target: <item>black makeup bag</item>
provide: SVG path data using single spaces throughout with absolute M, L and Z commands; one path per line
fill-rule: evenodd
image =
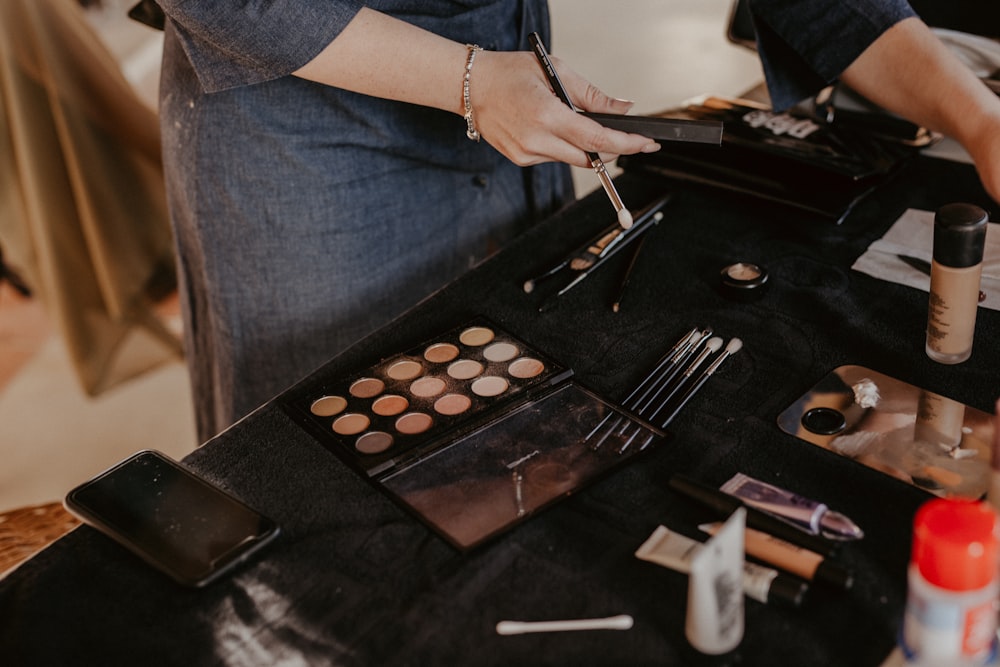
M 653 115 L 669 118 L 722 121 L 724 128 L 721 146 L 674 142 L 657 153 L 620 156 L 617 165 L 627 171 L 636 171 L 666 178 L 702 184 L 785 204 L 817 218 L 841 222 L 858 201 L 892 176 L 901 164 L 937 137 L 911 124 L 881 115 L 838 110 L 830 122 L 805 111 L 774 112 L 767 106 L 750 100 L 707 97 L 684 107 Z

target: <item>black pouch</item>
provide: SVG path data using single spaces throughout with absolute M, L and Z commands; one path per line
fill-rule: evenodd
M 709 97 L 681 108 L 656 114 L 668 118 L 721 121 L 725 127 L 720 147 L 683 143 L 672 144 L 657 153 L 620 156 L 617 164 L 627 171 L 640 171 L 672 179 L 704 184 L 788 205 L 819 218 L 841 222 L 861 199 L 890 177 L 904 161 L 933 140 L 933 136 L 911 124 L 884 117 L 874 118 L 863 114 L 838 112 L 833 122 L 826 122 L 803 111 L 774 112 L 767 106 L 749 100 Z

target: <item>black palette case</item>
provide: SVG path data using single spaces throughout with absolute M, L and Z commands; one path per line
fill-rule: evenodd
M 481 544 L 618 467 L 661 439 L 663 432 L 647 424 L 574 381 L 572 371 L 487 320 L 480 319 L 454 329 L 399 354 L 391 355 L 357 372 L 327 382 L 307 383 L 292 390 L 281 402 L 287 414 L 317 438 L 319 442 L 458 549 L 468 549 Z

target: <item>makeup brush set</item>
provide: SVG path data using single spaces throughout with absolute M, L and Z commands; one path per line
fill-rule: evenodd
M 622 403 L 627 410 L 661 429 L 665 429 L 697 392 L 719 368 L 723 362 L 742 348 L 742 340 L 733 337 L 722 350 L 722 338 L 713 335 L 712 329 L 701 330 L 694 328 L 676 342 L 666 355 L 661 358 L 652 371 L 628 396 Z M 592 449 L 599 449 L 612 436 L 624 437 L 624 441 L 618 445 L 618 452 L 622 453 L 641 437 L 640 431 L 609 414 L 587 435 L 587 441 Z M 650 443 L 648 439 L 639 440 L 638 448 L 643 449 Z
M 672 196 L 668 194 L 658 199 L 637 214 L 631 227 L 625 229 L 616 223 L 603 230 L 548 269 L 524 281 L 523 290 L 527 293 L 533 293 L 552 284 L 557 284 L 558 288 L 550 288 L 551 294 L 547 295 L 539 307 L 539 311 L 543 312 L 554 307 L 556 300 L 574 288 L 611 258 L 644 238 L 646 233 L 659 223 L 664 217 L 662 210 Z M 640 245 L 634 245 L 635 253 Z

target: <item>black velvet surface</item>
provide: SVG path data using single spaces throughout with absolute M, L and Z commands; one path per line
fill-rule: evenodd
M 931 209 L 956 200 L 992 207 L 969 166 L 919 158 L 837 227 L 758 202 L 627 175 L 618 180 L 622 196 L 634 210 L 671 188 L 676 193 L 658 227 L 650 232 L 619 313 L 610 309 L 628 253 L 622 253 L 558 301 L 555 308 L 539 314 L 540 294 L 525 295 L 520 285 L 615 219 L 600 191 L 573 205 L 398 320 L 316 371 L 291 391 L 356 370 L 482 314 L 575 370 L 578 380 L 610 399 L 621 399 L 681 334 L 698 325 L 744 341 L 744 349 L 727 362 L 671 424 L 671 438 L 619 471 L 478 550 L 460 555 L 321 446 L 273 401 L 193 453 L 185 462 L 282 524 L 281 540 L 229 578 L 198 591 L 180 588 L 87 526 L 77 529 L 0 582 L 0 653 L 5 664 L 606 665 L 718 665 L 693 653 L 684 638 L 687 577 L 634 558 L 633 553 L 659 523 L 698 538 L 697 524 L 716 517 L 667 488 L 675 471 L 717 485 L 739 471 L 807 492 L 855 519 L 867 531 L 863 541 L 843 545 L 835 558 L 856 570 L 856 585 L 846 593 L 814 585 L 801 610 L 747 600 L 745 639 L 722 663 L 753 665 L 879 665 L 892 649 L 904 606 L 911 520 L 926 493 L 779 431 L 776 416 L 834 367 L 847 363 L 863 365 L 991 413 L 1000 391 L 1000 313 L 980 311 L 972 360 L 955 367 L 934 364 L 923 353 L 927 295 L 850 271 L 850 264 L 909 207 Z M 494 631 L 498 620 L 549 620 L 608 616 L 624 613 L 636 619 L 632 630 L 502 636 Z M 715 289 L 719 270 L 732 261 L 755 261 L 770 270 L 770 289 L 753 304 L 728 301 Z

